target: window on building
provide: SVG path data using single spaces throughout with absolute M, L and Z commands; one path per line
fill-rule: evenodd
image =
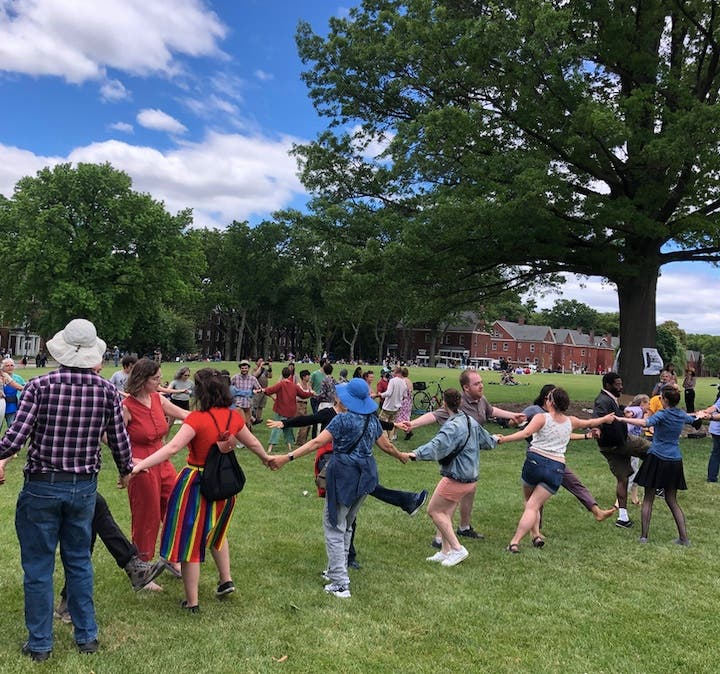
M 497 344 L 496 342 L 492 342 L 491 345 L 491 351 L 497 351 Z
M 459 335 L 458 340 L 458 342 L 460 345 L 464 345 L 464 335 Z
M 507 342 L 504 342 L 503 345 L 503 351 L 506 352 L 509 350 L 509 346 Z
M 532 353 L 536 352 L 535 351 L 535 344 L 533 343 L 532 342 L 529 346 L 529 351 Z

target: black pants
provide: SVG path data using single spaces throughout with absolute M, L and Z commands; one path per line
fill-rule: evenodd
M 684 392 L 685 405 L 687 413 L 693 413 L 695 410 L 695 389 L 686 389 Z
M 97 493 L 92 529 L 91 552 L 94 548 L 98 535 L 120 568 L 124 568 L 133 557 L 137 556 L 138 551 L 135 545 L 127 538 L 114 519 L 106 501 L 101 494 Z M 61 597 L 66 598 L 66 587 L 64 586 L 61 592 Z

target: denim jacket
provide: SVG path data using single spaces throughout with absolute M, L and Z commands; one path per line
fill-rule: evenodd
M 476 421 L 463 413 L 452 415 L 443 425 L 433 439 L 413 451 L 417 460 L 440 460 L 452 453 L 456 448 L 464 446 L 461 452 L 447 465 L 441 466 L 440 474 L 463 483 L 476 482 L 479 477 L 479 452 L 480 448 L 491 449 L 496 446 L 496 440 Z M 468 419 L 470 424 L 470 437 L 468 437 Z

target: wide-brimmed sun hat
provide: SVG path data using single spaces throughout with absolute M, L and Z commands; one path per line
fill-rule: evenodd
M 366 382 L 360 378 L 353 378 L 349 383 L 336 385 L 336 393 L 339 399 L 346 408 L 350 411 L 362 414 L 369 414 L 375 412 L 379 406 L 370 397 L 370 389 Z
M 59 363 L 67 367 L 86 368 L 91 368 L 101 363 L 106 349 L 106 343 L 98 337 L 94 324 L 84 319 L 74 319 L 68 323 L 64 329 L 55 334 L 53 338 L 46 343 L 46 347 L 54 359 Z

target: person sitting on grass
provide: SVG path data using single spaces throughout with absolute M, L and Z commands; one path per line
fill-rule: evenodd
M 443 404 L 449 416 L 433 439 L 405 455 L 409 460 L 434 460 L 439 462 L 441 478 L 430 500 L 427 510 L 441 536 L 441 549 L 426 560 L 438 562 L 447 567 L 455 566 L 468 557 L 470 553 L 459 541 L 453 526 L 453 514 L 463 501 L 473 501 L 479 476 L 479 452 L 481 448 L 490 449 L 495 448 L 496 442 L 477 421 L 464 412 L 459 412 L 462 396 L 458 390 L 450 388 L 443 393 Z
M 540 511 L 545 502 L 557 492 L 562 482 L 565 469 L 565 454 L 572 432 L 579 428 L 587 429 L 615 421 L 613 412 L 598 418 L 583 420 L 573 416 L 566 416 L 570 401 L 567 392 L 560 388 L 555 388 L 547 394 L 543 407 L 547 411 L 542 414 L 536 414 L 524 429 L 506 436 L 500 435 L 495 436 L 498 444 L 526 439 L 532 436 L 532 441 L 528 449 L 521 477 L 525 502 L 525 508 L 511 541 L 506 550 L 512 553 L 520 553 L 519 543 L 527 533 L 531 533 L 533 546 L 539 548 L 544 546 L 545 540 L 540 532 Z
M 617 418 L 629 424 L 641 427 L 653 426 L 654 430 L 653 438 L 647 457 L 640 467 L 634 482 L 645 488 L 641 514 L 641 535 L 639 542 L 644 544 L 648 541 L 650 521 L 657 489 L 664 489 L 665 500 L 674 518 L 678 531 L 678 538 L 673 542 L 688 547 L 690 543 L 687 534 L 685 516 L 677 500 L 677 491 L 687 489 L 679 443 L 679 438 L 685 424 L 691 424 L 705 417 L 705 412 L 690 416 L 683 410 L 677 408 L 681 395 L 677 388 L 668 386 L 662 390 L 661 397 L 664 408 L 646 418 Z

